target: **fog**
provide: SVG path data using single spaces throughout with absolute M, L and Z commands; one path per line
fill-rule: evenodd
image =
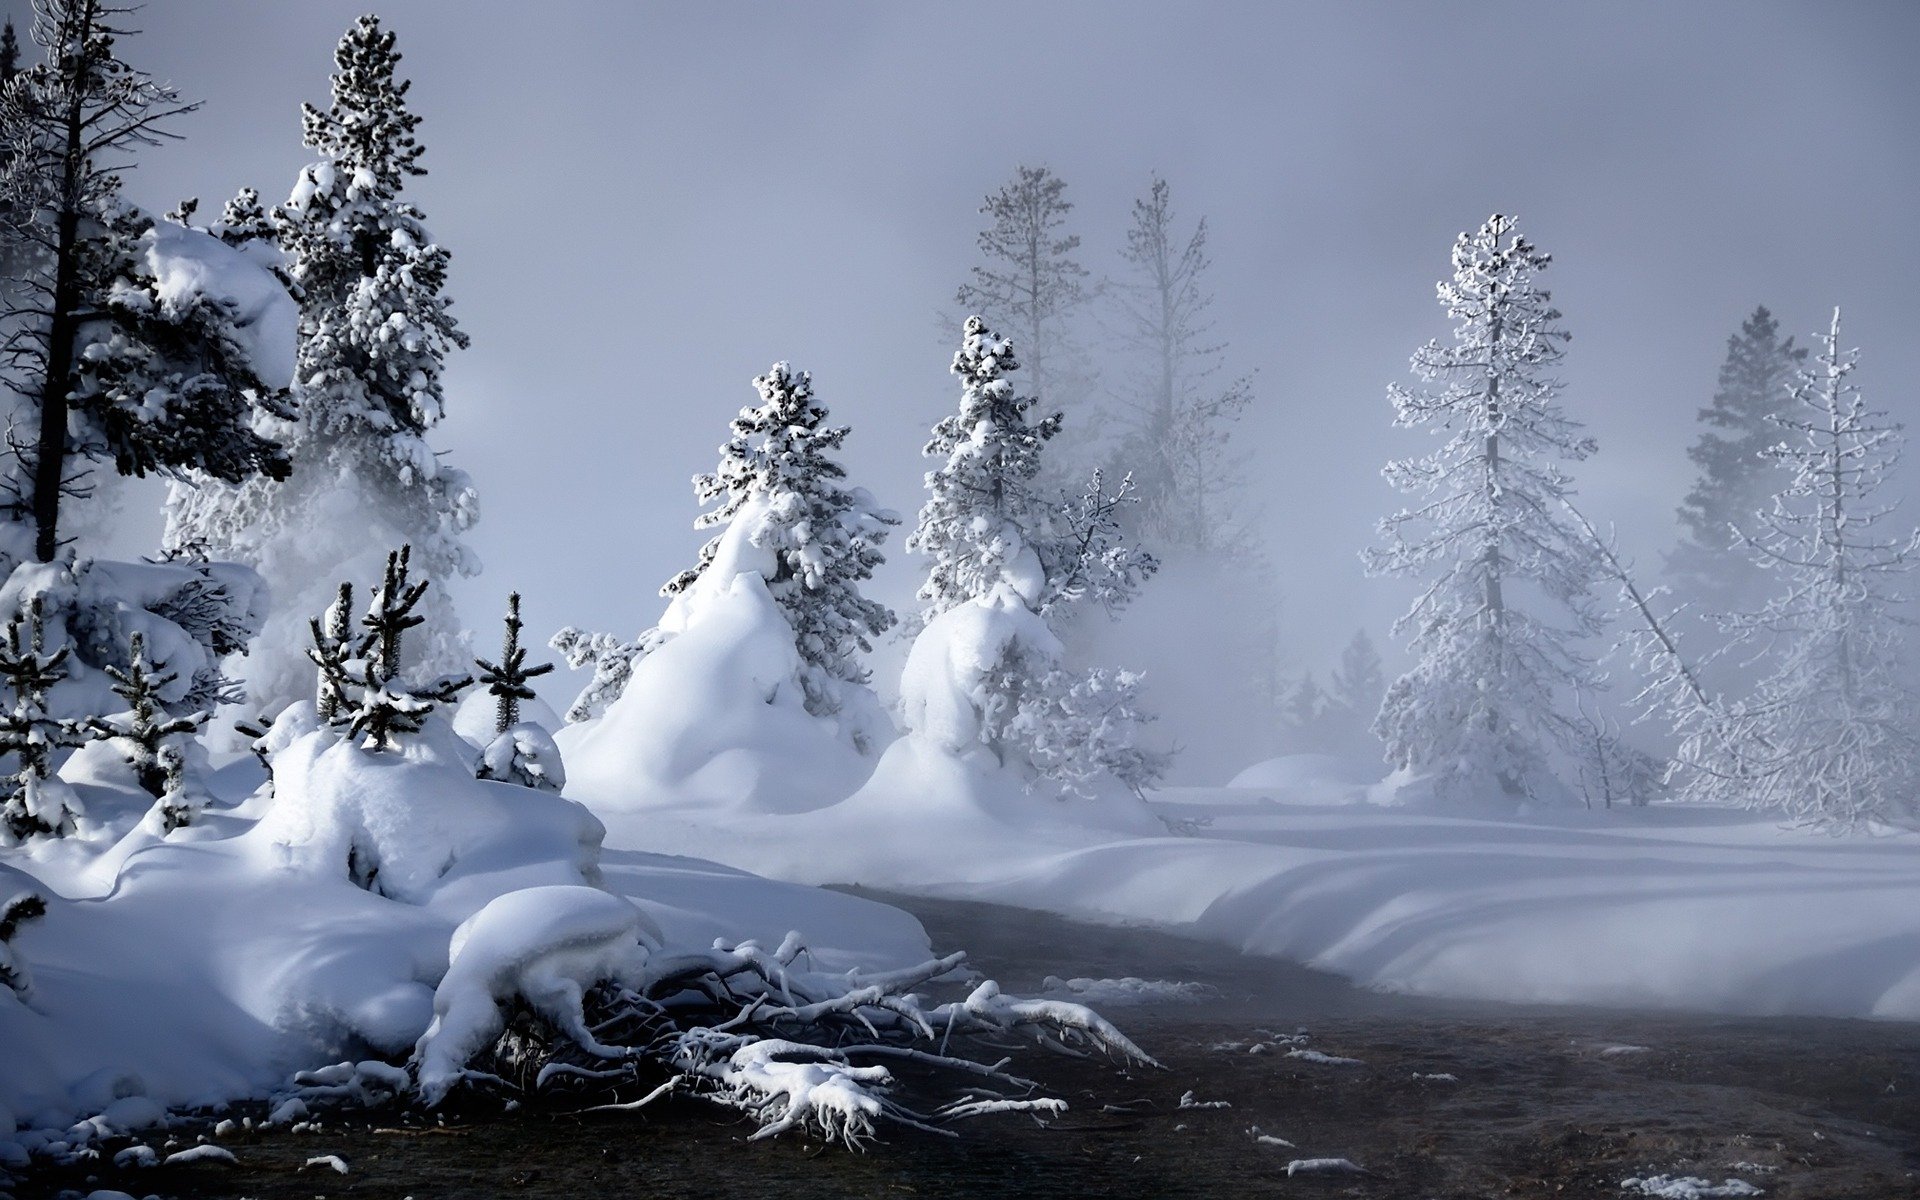
M 1212 223 L 1214 313 L 1234 371 L 1256 371 L 1256 403 L 1237 434 L 1281 594 L 1280 649 L 1290 668 L 1323 670 L 1362 625 L 1396 664 L 1386 632 L 1414 585 L 1365 577 L 1357 553 L 1398 503 L 1378 469 L 1430 440 L 1393 430 L 1385 392 L 1417 345 L 1448 330 L 1432 292 L 1455 234 L 1502 210 L 1556 260 L 1546 279 L 1571 331 L 1565 404 L 1600 439 L 1600 454 L 1574 470 L 1584 504 L 1651 573 L 1674 540 L 1673 511 L 1691 481 L 1685 454 L 1731 332 L 1760 303 L 1804 342 L 1842 304 L 1868 399 L 1910 421 L 1920 374 L 1920 228 L 1912 218 L 1920 171 L 1920 11 L 1908 5 L 1084 4 L 642 6 L 388 0 L 377 9 L 399 38 L 430 173 L 410 190 L 454 260 L 450 292 L 473 347 L 452 359 L 439 446 L 477 479 L 485 516 L 471 538 L 487 572 L 454 586 L 468 622 L 488 630 L 509 587 L 524 590 L 530 633 L 573 624 L 631 634 L 658 616 L 657 586 L 690 561 L 700 541 L 688 476 L 711 467 L 728 418 L 754 396 L 748 381 L 778 358 L 807 369 L 836 419 L 851 424 L 849 474 L 905 515 L 918 508 L 926 428 L 952 405 L 953 293 L 974 261 L 979 202 L 1023 164 L 1046 164 L 1066 180 L 1086 265 L 1113 274 L 1131 204 L 1159 171 L 1183 217 Z M 332 44 L 367 3 L 196 0 L 149 6 L 126 57 L 206 104 L 130 176 L 131 198 L 158 211 L 191 194 L 212 210 L 242 185 L 280 199 L 303 161 L 298 104 L 325 100 Z M 878 594 L 904 606 L 920 573 L 896 541 Z M 116 523 L 114 540 L 150 550 L 160 523 L 136 500 Z M 25 33 L 25 4 L 0 5 Z

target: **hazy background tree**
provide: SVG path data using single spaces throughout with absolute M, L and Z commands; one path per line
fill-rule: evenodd
M 1214 326 L 1207 219 L 1184 222 L 1177 216 L 1168 181 L 1155 176 L 1132 206 L 1118 276 L 1102 289 L 1104 321 L 1114 341 L 1103 376 L 1111 394 L 1109 420 L 1118 430 L 1105 453 L 1114 474 L 1130 473 L 1141 500 L 1126 512 L 1127 525 L 1161 562 L 1161 569 L 1124 621 L 1114 626 L 1080 624 L 1068 634 L 1100 660 L 1128 662 L 1141 670 L 1144 702 L 1182 715 L 1147 734 L 1182 750 L 1175 767 L 1184 781 L 1218 783 L 1276 749 L 1277 594 L 1247 493 L 1247 454 L 1234 445 L 1234 431 L 1253 399 L 1250 375 L 1230 373 L 1226 345 Z
M 1075 426 L 1069 440 L 1083 451 L 1072 457 L 1089 459 L 1096 431 L 1087 409 L 1097 383 L 1087 352 L 1082 324 L 1093 291 L 1088 270 L 1080 260 L 1081 237 L 1068 229 L 1073 203 L 1065 198 L 1066 183 L 1046 166 L 1019 166 L 1011 182 L 986 197 L 979 211 L 991 221 L 976 237 L 980 257 L 955 295 L 962 312 L 979 315 L 992 327 L 1003 331 L 1018 345 L 1030 393 L 1050 411 L 1064 413 Z
M 1677 512 L 1683 537 L 1668 559 L 1668 572 L 1684 594 L 1709 613 L 1756 606 L 1769 588 L 1766 574 L 1741 542 L 1741 533 L 1750 533 L 1784 480 L 1779 462 L 1766 453 L 1780 440 L 1781 429 L 1773 419 L 1789 409 L 1796 370 L 1807 354 L 1791 337 L 1781 338 L 1777 321 L 1765 306 L 1758 307 L 1729 338 L 1713 401 L 1699 412 L 1704 429 L 1687 454 L 1698 470 L 1696 482 Z

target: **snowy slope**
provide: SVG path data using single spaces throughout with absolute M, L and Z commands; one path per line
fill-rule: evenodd
M 1029 819 L 1008 820 L 1004 799 L 996 814 L 938 799 L 952 791 L 930 776 L 882 803 L 871 785 L 858 805 L 752 822 L 655 814 L 642 823 L 610 818 L 609 842 L 703 854 L 784 879 L 851 883 L 1024 906 L 1104 923 L 1152 925 L 1336 971 L 1365 986 L 1453 997 L 1724 1011 L 1920 1019 L 1920 834 L 1836 840 L 1742 812 L 1656 808 L 1513 820 L 1468 819 L 1370 806 L 1249 805 L 1246 791 L 1186 789 L 1159 809 L 1169 817 L 1210 820 L 1197 837 L 1128 838 L 1073 824 L 1066 803 L 1028 797 Z

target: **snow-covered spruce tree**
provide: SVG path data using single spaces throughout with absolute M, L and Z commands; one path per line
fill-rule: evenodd
M 1076 408 L 1094 389 L 1093 373 L 1076 327 L 1090 296 L 1087 270 L 1078 259 L 1080 237 L 1065 231 L 1073 204 L 1064 198 L 1065 183 L 1048 168 L 1021 166 L 1007 185 L 986 197 L 979 211 L 992 221 L 976 238 L 982 260 L 971 268 L 969 281 L 957 290 L 956 299 L 963 311 L 977 313 L 996 327 L 1010 331 L 1022 348 L 1034 392 L 1052 410 Z
M 1130 500 L 1130 480 L 1109 494 L 1096 470 L 1087 491 L 1076 503 L 1048 497 L 1039 481 L 1045 446 L 1061 425 L 1057 414 L 1031 420 L 1037 400 L 1017 395 L 1007 374 L 1019 367 L 1012 344 L 971 315 L 951 368 L 963 383 L 960 410 L 938 422 L 923 452 L 941 464 L 926 476 L 929 494 L 907 548 L 932 559 L 919 596 L 925 605 L 913 657 L 958 638 L 992 645 L 977 677 L 964 684 L 978 710 L 977 735 L 1005 765 L 1017 765 L 1071 793 L 1085 794 L 1097 778 L 1112 777 L 1137 795 L 1163 775 L 1168 757 L 1140 747 L 1139 677 L 1128 672 L 1068 670 L 1060 643 L 1045 624 L 1090 601 L 1111 611 L 1125 604 L 1158 566 L 1153 557 L 1127 544 L 1115 511 Z
M 1667 570 L 1685 594 L 1715 613 L 1751 607 L 1768 591 L 1769 579 L 1738 540 L 1741 533 L 1753 532 L 1756 515 L 1766 509 L 1784 481 L 1778 464 L 1766 453 L 1779 441 L 1779 427 L 1773 419 L 1789 409 L 1796 372 L 1808 353 L 1790 337 L 1781 338 L 1777 319 L 1763 306 L 1756 309 L 1730 338 L 1711 405 L 1700 409 L 1699 418 L 1705 428 L 1687 454 L 1700 473 L 1677 514 L 1683 530 L 1681 544 L 1668 556 Z
M 280 447 L 254 430 L 255 417 L 288 415 L 248 358 L 230 306 L 198 290 L 162 286 L 149 267 L 154 222 L 121 199 L 121 172 L 129 155 L 166 137 L 167 120 L 195 108 L 117 57 L 115 20 L 130 11 L 93 0 L 40 0 L 34 36 L 47 50 L 46 60 L 23 71 L 0 93 L 0 138 L 10 155 L 0 176 L 11 262 L 24 273 L 6 293 L 0 365 L 30 414 L 28 436 L 9 439 L 13 465 L 6 483 L 9 507 L 34 526 L 34 556 L 52 562 L 61 548 L 61 498 L 83 492 L 91 462 L 109 460 L 122 475 L 201 476 L 224 481 L 285 477 L 289 462 Z
M 701 549 L 698 563 L 664 584 L 661 594 L 675 597 L 693 587 L 720 557 L 734 526 L 741 528 L 748 546 L 769 559 L 762 572 L 768 591 L 794 630 L 795 644 L 804 665 L 802 680 L 809 712 L 823 716 L 840 711 L 843 684 L 864 684 L 870 676 L 861 656 L 872 649 L 872 640 L 896 623 L 891 609 L 862 595 L 859 586 L 884 559 L 879 548 L 899 517 L 878 505 L 867 489 L 845 486 L 846 470 L 831 457 L 843 444 L 850 427 L 827 425 L 827 410 L 814 399 L 810 374 L 778 361 L 753 383 L 761 402 L 735 416 L 716 471 L 694 477 L 699 501 L 718 505 L 696 518 L 696 528 L 721 528 Z M 728 563 L 729 578 L 739 564 Z
M 919 591 L 924 620 L 1007 585 L 1034 611 L 1045 617 L 1086 599 L 1112 610 L 1124 605 L 1158 566 L 1152 555 L 1127 545 L 1116 513 L 1131 500 L 1131 480 L 1108 493 L 1098 470 L 1080 499 L 1069 502 L 1041 482 L 1045 447 L 1062 426 L 1059 413 L 1034 418 L 1037 398 L 1017 395 L 1008 374 L 1020 367 L 1010 340 L 997 336 L 979 316 L 968 317 L 951 370 L 964 384 L 959 411 L 939 421 L 922 453 L 941 464 L 926 475 L 929 494 L 906 548 L 931 559 L 928 578 Z
M 320 671 L 317 707 L 329 725 L 344 727 L 354 743 L 373 751 L 392 749 L 400 735 L 418 733 L 436 708 L 453 704 L 474 679 L 469 675 L 403 676 L 405 633 L 426 623 L 417 610 L 432 581 L 410 578 L 410 546 L 388 553 L 381 583 L 373 591 L 360 623 L 365 632 L 348 646 L 343 615 L 351 601 L 351 589 L 344 583 L 325 617 L 310 620 L 310 659 Z
M 1555 747 L 1576 753 L 1581 742 L 1571 696 L 1592 684 L 1592 666 L 1577 643 L 1599 631 L 1601 618 L 1591 594 L 1597 571 L 1592 555 L 1566 525 L 1560 502 L 1572 486 L 1562 464 L 1588 457 L 1595 445 L 1557 404 L 1561 385 L 1552 375 L 1568 336 L 1537 277 L 1551 259 L 1515 232 L 1513 218 L 1496 214 L 1476 231 L 1459 236 L 1452 253 L 1454 276 L 1438 285 L 1438 297 L 1455 325 L 1452 345 L 1430 342 L 1412 357 L 1413 371 L 1436 390 L 1390 389 L 1399 427 L 1438 426 L 1448 440 L 1429 456 L 1390 463 L 1386 478 L 1419 501 L 1381 523 L 1388 544 L 1365 554 L 1372 574 L 1424 579 L 1423 592 L 1394 630 L 1408 636 L 1415 666 L 1390 685 L 1375 725 L 1391 763 L 1409 774 L 1429 777 L 1436 796 L 1452 800 L 1542 798 L 1548 787 Z
M 148 661 L 143 635 L 135 631 L 130 640 L 128 668 L 109 666 L 105 669 L 113 682 L 112 693 L 125 704 L 125 712 L 89 722 L 99 735 L 115 743 L 134 772 L 139 785 L 158 800 L 169 791 L 168 749 L 175 750 L 175 761 L 179 763 L 177 742 L 195 736 L 211 717 L 203 710 L 181 717 L 170 716 L 160 699 L 177 675 L 166 670 L 166 663 Z M 187 812 L 169 810 L 165 817 L 168 829 L 187 824 L 191 816 Z
M 40 597 L 33 598 L 25 613 L 16 613 L 7 624 L 4 639 L 0 639 L 0 680 L 5 682 L 9 703 L 0 714 L 0 753 L 12 756 L 14 770 L 0 781 L 0 830 L 14 840 L 37 834 L 71 833 L 74 818 L 81 810 L 77 796 L 54 772 L 54 754 L 81 744 L 94 732 L 76 722 L 55 716 L 47 701 L 52 687 L 66 678 L 70 649 L 64 645 L 50 652 L 46 648 L 44 611 Z
M 1122 257 L 1129 271 L 1112 293 L 1123 340 L 1143 362 L 1122 388 L 1132 428 L 1120 450 L 1141 491 L 1141 535 L 1165 553 L 1190 552 L 1203 555 L 1244 552 L 1249 537 L 1239 508 L 1244 462 L 1230 447 L 1231 430 L 1253 399 L 1251 376 L 1225 377 L 1225 345 L 1215 340 L 1208 312 L 1213 299 L 1202 281 L 1211 261 L 1207 252 L 1208 224 L 1202 217 L 1183 238 L 1176 226 L 1167 182 L 1155 177 L 1146 196 L 1136 202 Z
M 521 644 L 520 594 L 516 591 L 509 596 L 502 653 L 498 664 L 477 658 L 474 664 L 482 669 L 477 679 L 496 700 L 495 737 L 484 747 L 477 776 L 556 792 L 565 786 L 565 774 L 560 753 L 549 732 L 535 722 L 521 722 L 520 703 L 537 698 L 529 682 L 554 670 L 554 663 L 527 665 L 527 651 Z
M 1780 593 L 1759 611 L 1727 618 L 1730 631 L 1743 642 L 1764 646 L 1768 673 L 1748 698 L 1720 709 L 1683 713 L 1682 791 L 1689 799 L 1747 804 L 1834 829 L 1920 817 L 1917 709 L 1899 674 L 1903 650 L 1899 579 L 1920 564 L 1920 532 L 1889 531 L 1894 505 L 1881 491 L 1903 452 L 1901 428 L 1867 405 L 1853 379 L 1858 351 L 1842 350 L 1838 308 L 1813 360 L 1792 386 L 1792 410 L 1772 418 L 1785 437 L 1769 452 L 1791 476 L 1744 540 L 1760 565 L 1779 580 Z
M 245 672 L 254 702 L 270 711 L 310 693 L 314 674 L 303 652 L 305 615 L 323 607 L 337 579 L 374 568 L 365 547 L 404 542 L 414 547 L 415 565 L 436 582 L 478 572 L 478 561 L 460 537 L 477 519 L 477 498 L 466 474 L 441 462 L 426 437 L 443 415 L 443 364 L 449 352 L 467 344 L 444 293 L 451 255 L 431 238 L 420 211 L 402 196 L 406 179 L 425 173 L 415 132 L 420 118 L 406 107 L 409 82 L 398 78 L 394 37 L 371 15 L 356 22 L 336 49 L 332 105 L 304 110 L 305 143 L 320 157 L 302 170 L 290 198 L 271 218 L 300 299 L 300 338 L 296 380 L 297 418 L 274 427 L 293 455 L 294 472 L 284 484 L 175 490 L 169 502 L 168 544 L 253 564 L 276 590 L 276 611 Z M 426 595 L 409 668 L 426 675 L 460 671 L 472 656 L 444 586 Z M 241 230 L 253 214 L 243 205 L 232 213 Z
M 476 679 L 497 702 L 495 733 L 503 733 L 520 723 L 520 703 L 537 698 L 529 682 L 554 670 L 553 663 L 527 664 L 528 651 L 520 643 L 520 634 L 525 625 L 520 616 L 520 593 L 514 592 L 509 595 L 502 651 L 498 665 L 481 658 L 474 662 L 482 670 Z

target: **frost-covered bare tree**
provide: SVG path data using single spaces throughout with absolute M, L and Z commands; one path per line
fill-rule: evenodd
M 728 550 L 766 557 L 761 572 L 769 592 L 794 631 L 795 645 L 805 666 L 802 678 L 809 711 L 819 715 L 839 711 L 842 683 L 863 684 L 869 678 L 863 656 L 872 650 L 872 639 L 893 626 L 896 617 L 888 607 L 861 594 L 860 585 L 884 559 L 880 547 L 899 517 L 880 506 L 866 489 L 845 485 L 846 471 L 834 458 L 851 430 L 827 424 L 827 409 L 815 400 L 810 374 L 778 361 L 753 383 L 761 402 L 739 411 L 715 472 L 695 477 L 695 492 L 703 503 L 718 503 L 695 521 L 696 527 L 722 529 L 702 549 L 696 566 L 678 574 L 661 589 L 669 596 L 687 592 Z M 728 562 L 720 578 L 731 579 L 742 563 Z
M 0 143 L 7 147 L 0 182 L 10 282 L 0 293 L 0 360 L 9 387 L 26 401 L 29 433 L 8 438 L 13 467 L 5 483 L 8 508 L 33 525 L 33 556 L 51 562 L 61 549 L 61 500 L 85 492 L 91 462 L 109 460 L 122 475 L 198 475 L 229 482 L 286 476 L 289 461 L 279 446 L 253 429 L 257 413 L 286 414 L 243 348 L 232 310 L 219 299 L 190 289 L 163 287 L 151 264 L 155 222 L 122 199 L 122 174 L 138 151 L 170 137 L 168 122 L 196 108 L 119 57 L 116 43 L 129 8 L 92 0 L 37 0 L 33 32 L 46 60 L 18 73 L 0 93 Z
M 1838 308 L 1812 362 L 1792 387 L 1793 407 L 1772 419 L 1785 438 L 1768 452 L 1790 473 L 1790 480 L 1743 539 L 1758 563 L 1781 583 L 1775 599 L 1757 611 L 1728 617 L 1729 630 L 1744 643 L 1762 647 L 1769 671 L 1749 697 L 1713 710 L 1676 702 L 1674 715 L 1689 739 L 1681 752 L 1683 794 L 1693 799 L 1773 809 L 1812 823 L 1844 830 L 1869 821 L 1911 820 L 1920 810 L 1915 798 L 1916 708 L 1898 673 L 1903 648 L 1900 579 L 1920 564 L 1920 532 L 1892 529 L 1894 505 L 1882 489 L 1902 456 L 1903 433 L 1883 412 L 1870 408 L 1853 380 L 1858 351 L 1842 350 Z
M 1008 331 L 1020 345 L 1034 394 L 1051 410 L 1064 411 L 1077 407 L 1093 388 L 1092 371 L 1075 326 L 1090 298 L 1089 273 L 1079 260 L 1080 237 L 1066 231 L 1073 204 L 1065 198 L 1065 182 L 1047 168 L 1021 165 L 1010 183 L 986 197 L 980 211 L 992 221 L 976 238 L 982 260 L 971 269 L 970 279 L 957 290 L 956 300 L 964 311 L 978 314 L 995 327 Z
M 426 674 L 459 672 L 472 659 L 444 584 L 452 577 L 477 573 L 480 564 L 460 536 L 477 520 L 477 496 L 466 474 L 444 463 L 426 439 L 444 413 L 443 365 L 450 352 L 467 344 L 444 293 L 451 254 L 433 240 L 420 211 L 403 196 L 405 180 L 425 173 L 415 132 L 420 120 L 406 105 L 410 82 L 399 77 L 394 35 L 371 15 L 356 22 L 337 46 L 330 107 L 304 109 L 305 144 L 319 156 L 300 173 L 291 197 L 270 220 L 301 298 L 296 418 L 275 428 L 295 459 L 294 475 L 283 484 L 175 490 L 169 502 L 167 544 L 175 549 L 232 558 L 256 567 L 276 590 L 277 609 L 246 671 L 253 701 L 269 711 L 310 694 L 314 676 L 304 652 L 304 616 L 325 606 L 338 578 L 374 569 L 371 548 L 405 542 L 414 547 L 416 568 L 441 585 L 425 597 L 410 667 Z M 242 195 L 230 209 L 236 224 L 223 232 L 242 238 L 253 211 Z
M 1204 555 L 1244 551 L 1249 541 L 1242 511 L 1244 456 L 1235 453 L 1230 444 L 1232 429 L 1253 399 L 1251 375 L 1227 376 L 1224 344 L 1216 339 L 1209 313 L 1213 298 L 1203 285 L 1210 263 L 1207 221 L 1202 217 L 1184 235 L 1176 224 L 1167 181 L 1155 177 L 1146 196 L 1136 201 L 1122 256 L 1129 270 L 1112 292 L 1123 340 L 1143 362 L 1121 389 L 1132 427 L 1119 452 L 1140 490 L 1142 537 L 1166 554 L 1186 551 Z
M 1571 695 L 1592 686 L 1592 666 L 1578 642 L 1598 632 L 1602 621 L 1592 596 L 1597 570 L 1593 556 L 1567 525 L 1561 505 L 1572 484 L 1562 464 L 1587 458 L 1595 444 L 1558 405 L 1561 384 L 1553 375 L 1568 337 L 1538 277 L 1551 260 L 1516 232 L 1512 217 L 1496 214 L 1475 232 L 1461 234 L 1452 251 L 1453 277 L 1438 284 L 1438 296 L 1455 326 L 1451 345 L 1431 341 L 1414 355 L 1411 365 L 1430 390 L 1390 389 L 1399 426 L 1445 432 L 1447 441 L 1431 455 L 1390 463 L 1386 477 L 1418 502 L 1381 523 L 1387 544 L 1366 554 L 1372 573 L 1423 579 L 1424 589 L 1394 630 L 1408 637 L 1416 665 L 1390 685 L 1375 726 L 1392 762 L 1408 772 L 1431 776 L 1436 795 L 1461 799 L 1499 794 L 1511 801 L 1541 796 L 1552 778 L 1553 750 L 1577 751 L 1582 740 Z
M 1767 589 L 1769 579 L 1738 540 L 1738 531 L 1753 532 L 1756 515 L 1765 509 L 1784 480 L 1779 463 L 1766 453 L 1778 442 L 1780 429 L 1773 419 L 1787 410 L 1797 369 L 1808 353 L 1790 337 L 1781 338 L 1777 321 L 1765 307 L 1758 307 L 1729 339 L 1712 404 L 1700 410 L 1700 422 L 1707 426 L 1687 453 L 1700 472 L 1677 515 L 1684 531 L 1682 542 L 1668 557 L 1667 569 L 1685 593 L 1713 612 L 1751 606 Z

